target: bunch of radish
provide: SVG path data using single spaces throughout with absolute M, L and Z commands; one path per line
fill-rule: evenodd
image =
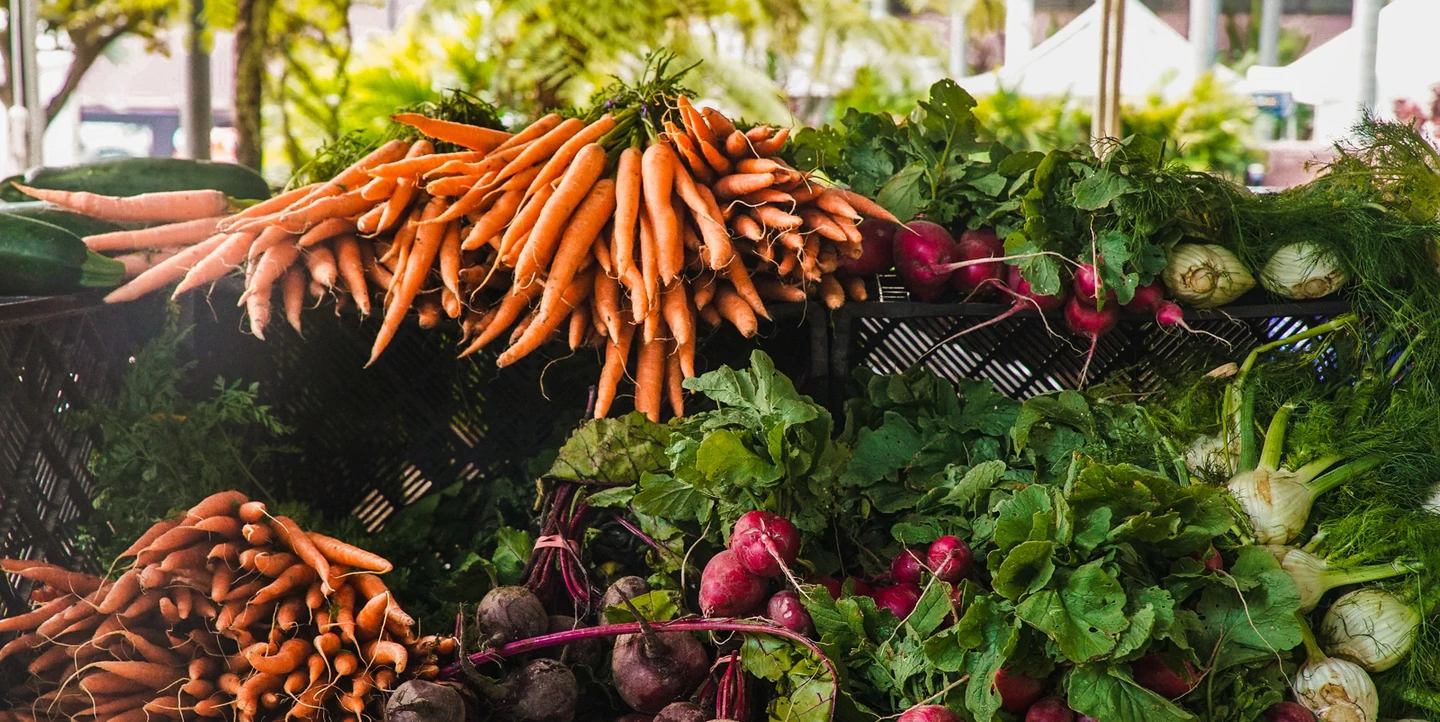
M 61 716 L 140 722 L 201 717 L 239 720 L 330 719 L 354 722 L 379 713 L 381 692 L 395 687 L 401 674 L 435 675 L 439 667 L 415 669 L 411 659 L 432 654 L 441 642 L 415 639 L 414 622 L 395 602 L 378 575 L 392 568 L 383 558 L 328 537 L 303 530 L 287 517 L 270 515 L 264 506 L 234 491 L 210 496 L 178 518 L 154 525 L 121 556 L 134 560 L 113 579 L 102 579 L 38 562 L 4 560 L 3 570 L 44 585 L 35 598 L 45 601 L 32 612 L 0 621 L 0 633 L 23 633 L 0 650 L 0 659 L 25 654 L 31 678 L 23 688 L 12 690 L 11 720 Z
M 712 557 L 702 573 L 699 595 L 700 610 L 707 617 L 741 617 L 764 613 L 772 622 L 806 635 L 813 632 L 813 623 L 799 595 L 786 589 L 770 596 L 768 580 L 786 575 L 797 560 L 800 546 L 800 532 L 790 521 L 779 515 L 762 510 L 744 513 L 736 522 L 729 537 L 728 548 Z

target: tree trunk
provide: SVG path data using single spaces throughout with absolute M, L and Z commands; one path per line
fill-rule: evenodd
M 263 139 L 261 134 L 264 58 L 268 35 L 268 24 L 272 0 L 238 0 L 236 30 L 236 73 L 234 109 L 237 144 L 236 159 L 239 164 L 257 169 L 261 168 Z
M 74 58 L 60 89 L 51 97 L 46 106 L 46 123 L 52 122 L 77 89 L 84 76 L 98 59 L 100 55 L 114 38 L 119 36 L 117 35 L 108 39 L 100 47 L 84 46 L 78 46 L 74 48 Z

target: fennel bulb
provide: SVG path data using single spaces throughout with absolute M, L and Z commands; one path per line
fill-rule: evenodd
M 1229 445 L 1225 443 L 1219 435 L 1205 436 L 1196 438 L 1184 453 L 1185 465 L 1193 472 L 1207 471 L 1212 472 L 1225 472 L 1238 466 L 1240 453 L 1240 440 L 1238 434 L 1232 434 Z
M 1198 308 L 1215 308 L 1233 301 L 1255 286 L 1255 279 L 1234 254 L 1222 246 L 1211 244 L 1180 243 L 1171 249 L 1162 277 L 1172 296 L 1186 304 Z
M 1320 626 L 1319 635 L 1323 648 L 1328 654 L 1356 662 L 1369 671 L 1378 672 L 1390 669 L 1400 662 L 1414 644 L 1421 618 L 1412 607 L 1393 595 L 1379 589 L 1360 589 L 1343 595 L 1326 612 Z
M 1367 672 L 1358 665 L 1342 659 L 1322 658 L 1308 660 L 1297 672 L 1293 682 L 1297 700 L 1314 713 L 1318 719 L 1328 722 L 1378 722 L 1378 693 Z
M 1436 514 L 1440 514 L 1440 485 L 1437 485 L 1434 493 L 1430 499 L 1421 506 L 1426 511 Z
M 1275 294 L 1292 299 L 1307 299 L 1323 297 L 1338 290 L 1348 279 L 1329 253 L 1310 243 L 1293 243 L 1278 249 L 1271 257 L 1262 270 L 1260 280 L 1265 288 Z
M 1271 545 L 1270 550 L 1274 553 L 1282 568 L 1291 575 L 1300 592 L 1302 611 L 1307 613 L 1315 609 L 1322 597 L 1327 591 L 1342 586 L 1370 582 L 1402 575 L 1414 571 L 1415 567 L 1398 560 L 1389 564 L 1381 564 L 1344 568 L 1332 568 L 1326 560 L 1301 548 L 1278 548 Z

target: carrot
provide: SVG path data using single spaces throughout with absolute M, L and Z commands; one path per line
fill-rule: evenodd
M 73 192 L 29 187 L 15 182 L 15 187 L 27 195 L 85 215 L 104 220 L 127 222 L 166 223 L 215 218 L 225 215 L 229 203 L 224 193 L 217 190 L 193 190 L 147 193 L 126 197 L 108 196 L 85 192 Z
M 252 646 L 244 651 L 246 659 L 257 672 L 275 675 L 287 675 L 302 665 L 313 650 L 311 643 L 300 639 L 290 639 L 285 641 L 275 653 L 267 655 L 263 645 Z
M 741 159 L 747 157 L 753 157 L 750 147 L 749 141 L 745 134 L 737 130 L 731 132 L 724 140 L 724 149 L 727 155 L 733 159 Z
M 634 265 L 634 245 L 637 219 L 641 194 L 641 175 L 642 153 L 637 147 L 629 147 L 622 151 L 618 160 L 616 175 L 616 208 L 612 236 L 612 256 L 617 277 L 624 278 Z
M 722 287 L 717 291 L 714 301 L 714 305 L 722 317 L 736 327 L 744 337 L 749 338 L 754 337 L 758 331 L 757 321 L 752 307 L 732 289 L 728 287 Z
M 95 662 L 94 667 L 155 690 L 162 690 L 174 685 L 183 678 L 183 670 L 174 666 L 137 661 L 107 662 Z
M 455 144 L 472 150 L 486 152 L 492 150 L 512 137 L 511 133 L 472 125 L 429 118 L 417 113 L 399 113 L 392 116 L 392 120 L 415 128 L 431 138 Z
M 860 214 L 836 188 L 825 188 L 819 192 L 816 198 L 816 205 L 822 210 L 830 214 L 858 222 L 861 218 Z
M 717 270 L 726 266 L 734 257 L 734 249 L 723 221 L 717 214 L 713 213 L 709 203 L 684 168 L 676 165 L 674 169 L 675 187 L 683 201 L 690 210 L 704 238 L 710 268 Z
M 4 619 L 0 619 L 0 634 L 33 630 L 48 620 L 70 608 L 75 602 L 74 597 L 64 596 L 49 602 L 30 612 Z
M 716 141 L 716 137 L 713 131 L 701 114 L 693 105 L 687 97 L 682 95 L 676 98 L 676 104 L 679 111 L 682 123 L 690 135 L 698 142 L 708 143 L 713 145 Z
M 306 290 L 306 274 L 298 267 L 292 266 L 282 278 L 282 299 L 287 321 L 298 334 L 302 334 L 302 320 L 301 316 Z
M 307 536 L 324 557 L 332 563 L 372 572 L 383 573 L 390 572 L 394 568 L 390 562 L 379 556 L 336 539 L 314 532 L 306 532 Z
M 822 276 L 820 291 L 821 296 L 826 306 L 832 310 L 840 308 L 845 302 L 845 293 L 844 289 L 834 274 L 827 273 Z
M 641 255 L 641 268 L 646 305 L 634 305 L 636 323 L 639 323 L 651 306 L 659 301 L 660 276 L 657 244 L 648 214 L 640 216 L 639 227 L 639 235 Z
M 346 285 L 362 316 L 370 314 L 370 301 L 365 279 L 365 272 L 357 239 L 352 235 L 343 235 L 334 241 L 337 265 L 341 275 L 345 279 Z
M 287 569 L 277 577 L 269 584 L 256 591 L 247 606 L 247 610 L 261 607 L 270 603 L 277 599 L 309 584 L 317 578 L 315 570 L 307 565 L 296 564 Z
M 286 516 L 273 516 L 274 528 L 280 541 L 290 548 L 304 563 L 316 571 L 321 582 L 323 593 L 328 597 L 334 590 L 331 581 L 331 571 L 330 564 L 316 545 L 298 526 L 295 522 Z
M 190 245 L 205 239 L 216 233 L 223 216 L 217 216 L 152 227 L 147 229 L 121 231 L 85 236 L 83 240 L 90 251 L 105 252 L 168 248 Z
M 899 223 L 898 218 L 877 203 L 864 196 L 845 189 L 837 188 L 828 188 L 825 192 L 832 192 L 837 195 L 852 207 L 855 211 L 866 216 L 890 221 L 894 223 Z
M 681 282 L 668 285 L 662 292 L 661 300 L 662 312 L 666 323 L 676 341 L 681 344 L 688 343 L 694 340 L 694 326 L 688 289 L 685 283 Z
M 283 552 L 262 552 L 254 556 L 252 563 L 256 571 L 269 578 L 276 578 L 299 562 L 299 558 L 294 554 Z
M 653 422 L 658 422 L 660 418 L 660 407 L 665 371 L 665 344 L 657 340 L 642 344 L 638 357 L 636 375 L 635 408 L 646 415 Z M 657 330 L 656 335 L 661 335 Z
M 499 336 L 520 318 L 534 298 L 538 297 L 543 290 L 543 285 L 533 283 L 529 289 L 512 288 L 497 308 L 491 321 L 478 338 L 473 341 L 459 356 L 464 357 L 479 350 Z
M 644 200 L 654 238 L 659 278 L 663 283 L 669 283 L 678 275 L 683 264 L 683 247 L 678 217 L 672 204 L 671 197 L 674 181 L 674 168 L 679 161 L 667 145 L 658 143 L 648 147 L 642 156 L 641 169 Z M 649 288 L 646 284 L 651 298 L 655 297 L 655 289 Z
M 106 672 L 92 673 L 80 677 L 79 684 L 80 688 L 91 695 L 104 696 L 130 695 L 140 690 L 146 689 L 147 685 L 117 674 Z M 149 695 L 153 696 L 153 688 Z
M 609 234 L 604 232 L 607 228 L 598 233 L 592 243 L 590 251 L 596 260 L 605 275 L 613 276 L 614 270 L 613 259 L 610 253 L 610 245 Z
M 560 299 L 583 264 L 595 257 L 590 252 L 593 243 L 615 209 L 615 183 L 607 178 L 595 183 L 574 213 L 563 233 L 549 270 L 540 304 L 540 316 L 543 320 L 550 314 L 558 312 Z
M 405 141 L 396 139 L 383 144 L 347 168 L 330 180 L 317 186 L 309 193 L 293 204 L 292 208 L 301 208 L 317 199 L 342 194 L 359 188 L 370 179 L 372 169 L 402 158 L 410 148 Z
M 367 173 L 370 177 L 393 179 L 398 181 L 417 180 L 426 174 L 453 162 L 467 163 L 482 160 L 486 154 L 474 151 L 466 151 L 438 154 L 433 153 L 433 144 L 428 140 L 420 140 L 411 146 L 404 157 L 372 168 Z M 416 152 L 419 145 L 422 152 Z M 420 146 L 421 142 L 427 145 Z
M 602 418 L 606 417 L 616 395 L 619 381 L 624 375 L 629 353 L 630 344 L 636 327 L 627 320 L 617 318 L 617 323 L 611 327 L 612 338 L 606 345 L 606 356 L 597 387 L 596 401 L 594 408 L 594 418 Z
M 359 668 L 359 660 L 357 655 L 349 651 L 346 651 L 336 655 L 333 664 L 337 677 L 348 677 L 353 675 Z
M 524 190 L 512 190 L 501 195 L 490 208 L 471 229 L 460 247 L 465 251 L 475 250 L 484 246 L 486 242 L 493 242 L 510 221 L 514 218 L 524 196 Z
M 568 316 L 569 322 L 567 334 L 567 341 L 569 348 L 573 351 L 578 350 L 585 342 L 588 329 L 591 323 L 593 313 L 590 302 L 586 301 L 571 310 Z M 603 272 L 594 275 L 604 275 Z
M 543 188 L 523 204 L 502 236 L 499 248 L 502 264 L 514 268 L 526 246 L 526 240 L 533 230 L 534 225 L 556 190 L 548 186 Z
M 419 293 L 426 277 L 439 252 L 446 230 L 444 226 L 425 225 L 423 221 L 439 215 L 443 210 L 444 201 L 437 198 L 431 200 L 424 210 L 421 229 L 417 233 L 415 244 L 402 275 L 397 278 L 398 288 L 385 312 L 384 320 L 375 340 L 367 367 L 375 361 L 393 338 L 410 307 Z M 328 577 L 327 573 L 322 570 L 322 577 Z
M 405 671 L 408 654 L 401 644 L 389 641 L 372 640 L 361 646 L 361 657 L 369 665 L 384 665 L 392 667 L 395 673 L 401 673 Z M 379 679 L 377 673 L 377 684 Z
M 378 638 L 383 627 L 387 609 L 391 604 L 390 594 L 386 592 L 369 600 L 355 615 L 354 621 L 355 627 L 353 635 L 360 640 L 370 640 Z
M 724 139 L 735 131 L 735 126 L 722 112 L 714 108 L 706 107 L 700 109 L 701 114 L 713 132 L 718 144 L 723 143 Z
M 377 201 L 386 199 L 390 197 L 398 187 L 398 180 L 390 178 L 373 178 L 360 189 L 361 198 L 371 201 Z
M 141 593 L 140 578 L 140 570 L 132 568 L 120 576 L 116 581 L 97 608 L 97 612 L 104 615 L 111 615 L 120 611 L 125 607 Z M 7 620 L 0 620 L 0 632 L 26 629 L 30 627 L 17 627 L 13 630 L 6 627 Z M 36 612 L 42 612 L 47 608 L 43 608 Z
M 840 227 L 829 215 L 819 209 L 807 206 L 799 209 L 798 213 L 802 219 L 805 226 L 825 238 L 842 243 L 848 241 L 848 237 Z
M 204 566 L 210 547 L 207 543 L 202 543 L 169 553 L 159 566 L 162 572 L 172 573 Z
M 715 182 L 716 178 L 715 174 L 702 156 L 700 151 L 690 137 L 667 120 L 666 127 L 670 130 L 666 135 L 684 163 L 699 181 L 707 184 Z
M 228 230 L 247 221 L 266 216 L 283 210 L 295 202 L 303 198 L 318 188 L 322 184 L 316 183 L 289 190 L 262 201 L 228 217 L 221 221 L 218 230 Z
M 172 294 L 172 298 L 178 298 L 182 294 L 205 283 L 217 280 L 237 267 L 246 257 L 250 248 L 257 239 L 254 235 L 236 232 L 222 237 L 222 242 L 216 245 L 211 251 L 185 271 L 182 279 Z M 149 270 L 153 270 L 176 258 L 186 251 L 180 251 L 161 262 L 151 266 Z M 164 280 L 155 286 L 163 285 Z
M 326 289 L 332 288 L 338 279 L 338 267 L 336 259 L 329 247 L 324 245 L 317 245 L 306 250 L 304 257 L 307 272 L 311 279 L 320 284 Z
M 595 278 L 595 288 L 593 294 L 593 298 L 596 315 L 599 320 L 599 332 L 603 335 L 608 336 L 613 343 L 618 337 L 618 330 L 622 322 L 620 306 L 620 285 L 615 279 L 604 273 L 596 273 Z
M 712 188 L 717 197 L 728 200 L 734 199 L 769 188 L 774 181 L 774 175 L 770 173 L 740 173 L 727 176 L 715 182 Z
M 807 298 L 805 291 L 801 287 L 784 283 L 778 279 L 770 277 L 754 277 L 753 282 L 762 299 L 781 302 L 804 302 Z
M 60 567 L 44 563 L 27 563 L 22 560 L 0 560 L 0 567 L 6 572 L 81 596 L 89 595 L 99 589 L 102 582 L 99 578 L 86 574 L 71 572 Z
M 738 205 L 753 207 L 765 204 L 772 204 L 787 207 L 793 210 L 797 204 L 793 195 L 773 187 L 768 187 L 740 196 L 732 201 L 731 206 Z
M 801 218 L 786 212 L 774 206 L 764 205 L 752 209 L 751 213 L 760 223 L 766 227 L 778 230 L 793 230 L 799 228 L 803 222 Z
M 763 301 L 751 280 L 750 275 L 742 261 L 737 256 L 725 269 L 726 276 L 734 288 L 737 294 L 749 304 L 756 315 L 769 320 L 770 316 L 764 305 Z
M 615 127 L 617 121 L 607 112 L 564 142 L 547 161 L 534 179 L 526 195 L 533 195 L 532 191 L 558 180 L 565 174 L 567 168 L 585 146 L 597 142 Z
M 266 251 L 255 266 L 253 276 L 249 279 L 247 291 L 242 295 L 242 302 L 253 295 L 268 300 L 272 292 L 274 284 L 287 269 L 299 258 L 300 250 L 293 241 L 285 241 Z
M 671 342 L 670 351 L 666 356 L 665 385 L 666 396 L 671 406 L 672 413 L 676 418 L 685 416 L 684 404 L 683 375 L 678 344 Z
M 251 719 L 259 710 L 260 698 L 263 694 L 275 692 L 283 689 L 284 678 L 278 675 L 256 673 L 244 681 L 236 697 L 235 707 L 240 714 L 241 719 Z
M 561 239 L 562 230 L 600 178 L 605 168 L 607 154 L 599 144 L 591 143 L 581 148 L 537 218 L 516 265 L 513 284 L 523 287 L 532 284 L 539 273 L 550 265 Z M 608 203 L 611 211 L 614 205 L 612 185 Z
M 738 234 L 745 238 L 755 241 L 759 241 L 764 237 L 764 233 L 759 224 L 751 217 L 743 214 L 734 216 L 730 222 L 730 227 Z
M 302 248 L 306 248 L 344 233 L 356 231 L 356 222 L 346 218 L 329 218 L 313 226 L 300 235 L 297 241 L 297 245 Z
M 772 173 L 789 168 L 780 161 L 770 158 L 747 158 L 736 162 L 735 167 L 736 172 L 741 174 Z
M 857 276 L 845 276 L 842 280 L 847 296 L 850 300 L 859 302 L 867 300 L 868 296 L 868 290 L 864 279 Z
M 529 168 L 544 159 L 555 155 L 565 143 L 584 129 L 584 122 L 574 117 L 564 120 L 528 144 L 512 161 L 502 168 L 489 185 L 497 186 L 502 182 L 521 171 Z
M 180 279 L 194 266 L 226 241 L 228 237 L 224 235 L 218 235 L 186 249 L 147 270 L 124 285 L 110 292 L 104 299 L 105 303 L 118 303 L 132 301 L 158 289 L 167 284 Z
M 504 352 L 496 358 L 497 367 L 505 367 L 534 351 L 541 346 L 568 316 L 563 313 L 553 313 L 546 317 L 539 318 Z M 593 291 L 593 278 L 587 274 L 595 272 L 591 267 L 575 277 L 559 298 L 557 307 L 574 308 L 587 299 Z
M 496 148 L 495 151 L 503 151 L 523 145 L 541 137 L 562 123 L 562 117 L 555 113 L 550 113 L 536 120 Z
M 765 157 L 772 156 L 779 152 L 784 145 L 789 136 L 791 129 L 787 127 L 780 130 L 767 138 L 757 140 L 753 140 L 753 147 L 755 152 L 761 157 Z
M 136 555 L 145 549 L 157 539 L 180 525 L 183 520 L 180 516 L 155 523 L 148 529 L 129 547 L 118 556 L 122 558 Z

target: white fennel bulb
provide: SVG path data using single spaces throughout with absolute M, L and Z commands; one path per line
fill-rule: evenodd
M 1294 243 L 1280 248 L 1274 253 L 1261 271 L 1260 282 L 1268 290 L 1278 295 L 1293 299 L 1309 299 L 1322 297 L 1339 290 L 1347 280 L 1345 273 L 1339 267 L 1331 254 L 1310 243 Z
M 1397 665 L 1414 645 L 1421 618 L 1412 607 L 1393 595 L 1379 589 L 1370 588 L 1352 591 L 1339 598 L 1327 611 L 1320 625 L 1319 640 L 1326 653 L 1356 662 L 1371 672 L 1381 672 Z
M 1317 607 L 1324 594 L 1329 590 L 1343 586 L 1371 582 L 1402 575 L 1415 570 L 1410 565 L 1398 560 L 1393 563 L 1341 568 L 1332 568 L 1326 560 L 1301 548 L 1278 549 L 1272 546 L 1269 550 L 1275 554 L 1282 568 L 1289 573 L 1299 589 L 1301 601 L 1301 610 L 1308 613 Z
M 1211 244 L 1180 243 L 1171 249 L 1162 277 L 1172 296 L 1187 305 L 1198 308 L 1213 308 L 1225 305 L 1254 287 L 1255 279 L 1234 254 L 1222 246 Z
M 1228 444 L 1223 441 L 1219 435 L 1197 437 L 1184 453 L 1186 465 L 1193 472 L 1223 473 L 1238 466 L 1240 454 L 1240 440 L 1238 434 L 1232 434 Z
M 1358 665 L 1342 659 L 1322 658 L 1309 660 L 1296 673 L 1293 684 L 1298 702 L 1316 714 L 1317 718 L 1329 722 L 1378 722 L 1378 693 L 1368 673 Z

